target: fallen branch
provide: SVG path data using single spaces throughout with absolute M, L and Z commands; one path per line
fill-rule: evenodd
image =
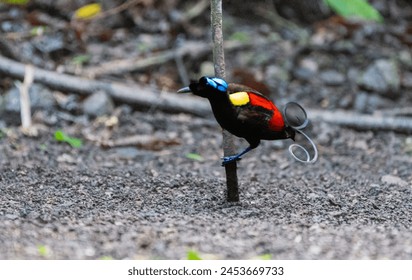
M 118 83 L 112 83 L 87 79 L 40 69 L 34 67 L 34 82 L 43 84 L 51 88 L 65 92 L 71 92 L 85 95 L 89 95 L 99 90 L 105 91 L 116 101 L 142 107 L 149 108 L 155 107 L 165 111 L 178 112 L 182 112 L 204 117 L 211 115 L 210 107 L 204 99 L 188 96 L 179 95 L 172 93 L 168 93 L 160 95 L 155 93 L 152 89 L 136 85 L 132 87 L 123 85 Z M 412 117 L 397 117 L 380 114 L 372 115 L 358 114 L 348 111 L 340 111 L 312 110 L 308 109 L 308 117 L 312 120 L 324 121 L 332 124 L 346 126 L 361 130 L 387 130 L 404 133 L 412 133 Z M 10 59 L 0 56 L 0 73 L 23 80 L 25 75 L 25 65 Z
M 412 118 L 406 117 L 396 117 L 380 115 L 376 114 L 372 115 L 359 114 L 347 111 L 335 111 L 313 110 L 308 110 L 308 117 L 312 120 L 318 120 L 337 125 L 345 126 L 360 130 L 382 130 L 399 132 L 404 133 L 412 133 Z
M 85 68 L 81 71 L 81 75 L 91 78 L 95 78 L 103 75 L 116 74 L 120 74 L 128 72 L 144 70 L 151 67 L 160 65 L 178 58 L 189 55 L 193 58 L 197 58 L 210 53 L 211 45 L 202 42 L 194 41 L 188 41 L 179 48 L 160 52 L 145 58 L 139 57 L 115 60 L 104 63 L 97 66 L 89 67 Z M 235 50 L 253 46 L 252 44 L 248 44 L 237 42 L 230 42 L 225 45 L 225 50 Z
M 59 73 L 36 68 L 34 68 L 34 82 L 43 84 L 51 88 L 65 92 L 72 92 L 85 95 L 89 95 L 100 90 L 106 92 L 116 101 L 148 108 L 155 107 L 165 111 L 182 112 L 200 116 L 207 116 L 211 114 L 210 107 L 205 100 L 195 97 L 178 95 L 173 93 L 162 94 L 161 96 L 148 87 L 144 87 L 137 85 L 133 86 L 128 86 L 118 83 L 114 83 L 88 79 Z M 23 80 L 25 73 L 25 65 L 7 58 L 0 56 L 0 73 Z

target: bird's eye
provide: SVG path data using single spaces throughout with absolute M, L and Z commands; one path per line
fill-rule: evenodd
M 226 92 L 227 90 L 228 85 L 227 85 L 226 81 L 220 78 L 219 78 L 213 77 L 215 78 L 206 78 L 206 81 L 208 85 L 222 92 Z

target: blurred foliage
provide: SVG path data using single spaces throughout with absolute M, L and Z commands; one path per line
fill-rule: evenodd
M 0 0 L 0 3 L 10 4 L 19 5 L 23 5 L 27 4 L 30 0 Z
M 186 156 L 186 158 L 197 161 L 203 161 L 203 157 L 201 155 L 194 153 L 187 153 Z
M 81 7 L 75 11 L 74 16 L 74 18 L 79 19 L 90 19 L 100 14 L 102 9 L 101 10 L 101 5 L 97 3 L 93 3 Z
M 46 246 L 44 245 L 38 245 L 37 248 L 38 254 L 42 257 L 46 258 L 48 255 L 48 251 Z
M 229 40 L 232 40 L 237 41 L 241 43 L 247 43 L 251 41 L 250 35 L 245 32 L 237 31 L 239 32 L 234 32 L 231 36 L 230 34 Z
M 76 65 L 82 66 L 83 65 L 90 61 L 91 57 L 91 55 L 85 54 L 79 54 L 81 55 L 77 55 L 72 58 L 72 63 Z
M 378 22 L 382 22 L 383 18 L 379 12 L 365 0 L 324 0 L 327 5 L 336 13 L 341 16 L 345 18 L 349 18 L 349 19 L 353 18 L 365 20 L 370 20 Z
M 67 135 L 62 131 L 61 130 L 57 130 L 54 135 L 56 141 L 60 142 L 64 142 L 69 144 L 74 148 L 80 148 L 82 145 L 82 140 L 77 138 L 71 137 Z
M 202 259 L 199 255 L 199 253 L 193 250 L 189 250 L 187 253 L 187 260 L 202 260 Z

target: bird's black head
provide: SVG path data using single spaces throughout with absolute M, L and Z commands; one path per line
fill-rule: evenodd
M 225 94 L 226 94 L 228 86 L 227 82 L 224 80 L 220 78 L 214 77 L 207 77 L 205 76 L 200 78 L 198 82 L 193 82 L 187 87 L 181 88 L 183 89 L 178 90 L 178 93 L 182 93 L 191 92 L 196 95 L 206 98 L 209 98 L 214 96 L 215 95 L 224 93 Z

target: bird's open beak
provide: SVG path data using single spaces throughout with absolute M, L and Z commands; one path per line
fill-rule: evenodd
M 190 93 L 191 91 L 189 87 L 185 87 L 180 89 L 176 92 L 179 93 Z

